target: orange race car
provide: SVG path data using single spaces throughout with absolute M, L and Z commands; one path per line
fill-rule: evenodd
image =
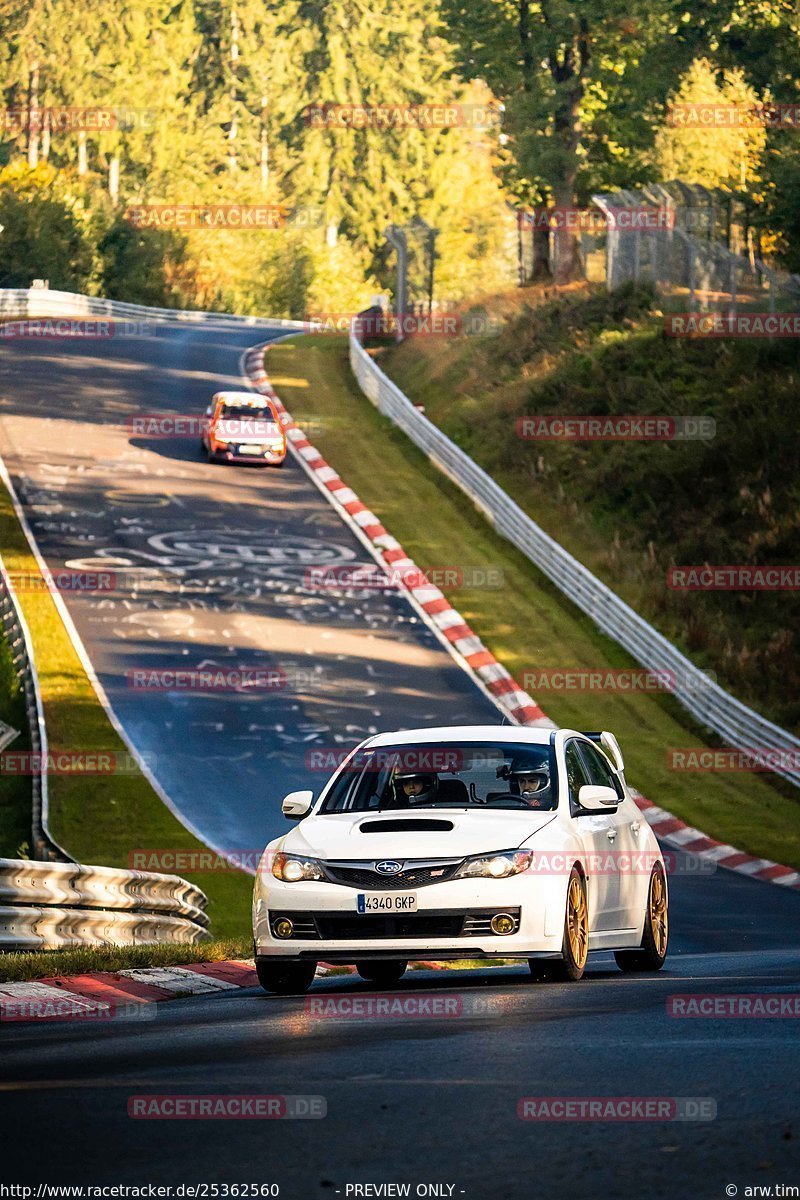
M 268 398 L 247 392 L 219 392 L 214 395 L 205 415 L 201 440 L 202 448 L 210 461 L 247 462 L 263 465 L 282 466 L 286 456 L 286 438 L 275 407 Z

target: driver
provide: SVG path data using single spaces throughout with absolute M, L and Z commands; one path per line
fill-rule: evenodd
M 397 771 L 393 781 L 396 798 L 402 803 L 410 805 L 425 805 L 435 801 L 439 788 L 439 780 L 435 772 L 410 772 Z
M 516 784 L 520 796 L 531 808 L 546 809 L 551 806 L 552 790 L 551 792 L 549 766 L 546 762 L 536 766 L 522 760 L 514 760 L 509 771 L 509 778 Z

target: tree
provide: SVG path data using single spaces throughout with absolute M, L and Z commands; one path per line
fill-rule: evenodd
M 767 139 L 766 125 L 756 112 L 761 102 L 755 90 L 746 83 L 742 71 L 736 70 L 719 73 L 708 59 L 699 59 L 693 62 L 670 99 L 668 113 L 673 113 L 673 120 L 659 129 L 656 134 L 653 160 L 657 178 L 665 180 L 680 179 L 687 183 L 700 183 L 712 187 L 727 187 L 743 190 L 758 180 Z M 731 113 L 732 124 L 711 126 L 692 121 L 693 106 L 700 106 L 707 111 L 719 110 L 723 114 Z
M 483 78 L 506 105 L 506 133 L 512 154 L 506 173 L 518 198 L 525 203 L 551 203 L 568 209 L 580 199 L 587 170 L 587 142 L 622 79 L 636 68 L 649 45 L 663 35 L 668 13 L 668 0 L 511 0 L 443 0 L 451 32 L 459 45 L 461 69 L 472 76 Z M 565 278 L 578 272 L 577 231 L 559 229 L 558 273 Z
M 33 278 L 47 278 L 53 288 L 76 291 L 91 289 L 97 269 L 93 240 L 89 231 L 87 214 L 81 200 L 60 183 L 57 171 L 51 166 L 42 163 L 32 171 L 22 159 L 0 170 L 0 225 L 4 226 L 0 241 L 0 287 L 29 287 Z

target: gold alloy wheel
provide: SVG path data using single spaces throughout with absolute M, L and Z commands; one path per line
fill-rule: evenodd
M 579 969 L 583 968 L 586 962 L 588 950 L 588 911 L 585 892 L 580 876 L 576 874 L 570 879 L 567 902 L 567 924 L 570 949 L 575 964 Z
M 666 953 L 668 938 L 668 914 L 665 881 L 661 871 L 655 870 L 651 880 L 649 903 L 649 917 L 654 946 L 657 954 L 663 958 Z

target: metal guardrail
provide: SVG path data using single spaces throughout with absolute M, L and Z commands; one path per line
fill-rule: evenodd
M 47 863 L 24 860 L 0 859 L 0 950 L 56 949 L 79 945 L 144 945 L 158 943 L 195 943 L 208 938 L 207 898 L 201 890 L 177 876 L 67 863 Z
M 156 943 L 195 943 L 208 937 L 205 893 L 178 876 L 76 864 L 50 834 L 47 822 L 47 774 L 45 766 L 32 776 L 32 847 L 38 861 L 0 859 L 0 951 L 62 948 L 79 945 L 142 945 Z M 32 750 L 43 765 L 48 749 L 46 725 L 29 632 L 4 563 L 0 560 L 0 622 L 23 688 Z
M 48 827 L 48 777 L 43 765 L 48 751 L 48 742 L 42 702 L 29 632 L 4 562 L 0 556 L 0 622 L 23 692 L 32 753 L 42 766 L 31 776 L 31 851 L 36 858 L 54 861 L 71 862 L 71 858 L 50 834 Z
M 147 319 L 180 323 L 229 323 L 238 327 L 275 327 L 304 330 L 309 327 L 307 322 L 201 311 L 158 308 L 43 288 L 0 289 L 0 316 L 11 318 L 105 317 L 111 319 L 143 321 Z
M 665 672 L 674 683 L 672 693 L 687 711 L 731 746 L 742 749 L 756 749 L 790 757 L 791 763 L 771 763 L 771 769 L 800 787 L 800 740 L 766 719 L 720 687 L 532 520 L 482 468 L 423 415 L 367 354 L 353 330 L 350 335 L 350 364 L 359 386 L 372 403 L 410 438 L 474 503 L 498 531 L 533 562 L 572 602 L 593 619 L 598 628 L 627 650 L 638 663 L 655 672 Z

